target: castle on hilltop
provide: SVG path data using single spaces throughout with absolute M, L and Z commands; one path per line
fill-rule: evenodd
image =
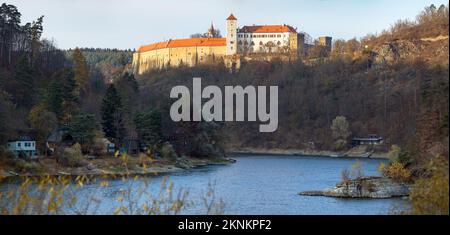
M 133 54 L 133 69 L 136 74 L 142 74 L 153 69 L 159 69 L 167 67 L 177 67 L 182 65 L 189 66 L 195 66 L 199 64 L 212 64 L 224 62 L 229 69 L 236 69 L 240 67 L 240 63 L 242 59 L 260 57 L 264 57 L 269 58 L 275 55 L 283 55 L 291 57 L 297 57 L 301 55 L 301 51 L 305 48 L 305 34 L 297 32 L 297 29 L 288 25 L 257 25 L 238 27 L 237 19 L 232 13 L 226 20 L 226 38 L 217 37 L 217 32 L 212 24 L 205 36 L 186 39 L 176 39 L 142 46 Z M 331 49 L 331 37 L 321 37 L 318 42 Z

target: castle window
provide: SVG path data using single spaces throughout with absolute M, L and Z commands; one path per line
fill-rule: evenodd
M 279 33 L 277 37 L 280 38 L 281 36 Z
M 261 40 L 259 44 L 260 45 L 261 45 L 262 47 L 263 43 Z

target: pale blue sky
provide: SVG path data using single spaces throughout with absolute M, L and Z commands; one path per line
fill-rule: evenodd
M 316 37 L 324 35 L 347 39 L 354 37 L 361 37 L 369 33 L 377 33 L 388 27 L 399 19 L 412 19 L 426 6 L 432 4 L 448 4 L 448 0 L 271 0 L 166 0 L 162 1 L 150 0 L 10 0 L 6 3 L 16 5 L 22 14 L 22 22 L 29 22 L 44 14 L 44 37 L 55 39 L 60 48 L 87 47 L 116 48 L 135 48 L 141 45 L 174 38 L 184 38 L 194 33 L 206 31 L 211 22 L 224 33 L 225 29 L 225 19 L 232 11 L 238 19 L 238 26 L 257 24 L 289 24 Z

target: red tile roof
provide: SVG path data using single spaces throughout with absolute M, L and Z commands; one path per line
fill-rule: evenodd
M 237 19 L 233 14 L 229 14 L 231 15 L 225 20 L 237 20 Z
M 287 32 L 296 33 L 296 28 L 295 30 L 292 26 L 284 25 L 264 25 L 260 26 L 246 26 L 242 27 L 239 31 L 241 33 L 282 33 Z
M 226 46 L 226 39 L 224 38 L 191 38 L 189 39 L 178 39 L 161 42 L 148 45 L 141 46 L 138 50 L 138 52 L 144 52 L 149 51 L 166 48 L 186 47 L 205 46 Z

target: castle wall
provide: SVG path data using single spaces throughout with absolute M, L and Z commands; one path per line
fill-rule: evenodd
M 288 25 L 274 25 L 246 26 L 238 29 L 237 18 L 232 14 L 227 18 L 226 33 L 226 38 L 202 38 L 178 39 L 141 46 L 137 52 L 133 55 L 133 67 L 134 73 L 142 74 L 151 70 L 168 67 L 189 66 L 195 66 L 199 64 L 216 64 L 222 62 L 233 71 L 239 69 L 241 65 L 241 60 L 258 60 L 262 59 L 269 60 L 273 57 L 281 57 L 290 60 L 301 55 L 300 51 L 305 51 L 304 35 L 298 34 L 296 29 Z M 210 32 L 215 29 L 211 26 Z
M 183 47 L 165 48 L 142 52 L 136 52 L 133 56 L 133 68 L 136 74 L 142 74 L 148 71 L 156 69 L 160 69 L 168 66 L 173 67 L 177 67 L 181 65 L 190 66 L 194 66 L 198 64 L 209 64 L 218 63 L 222 60 L 226 53 L 226 46 L 193 46 L 189 47 Z

